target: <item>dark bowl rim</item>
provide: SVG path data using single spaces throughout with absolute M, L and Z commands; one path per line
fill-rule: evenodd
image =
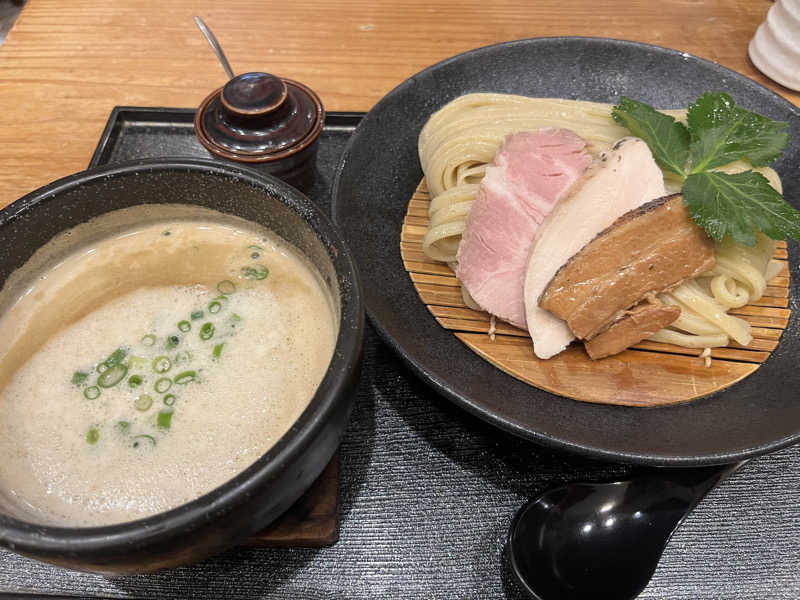
M 142 172 L 189 171 L 223 177 L 231 177 L 266 192 L 273 191 L 276 197 L 308 224 L 318 238 L 337 251 L 328 253 L 339 279 L 349 278 L 351 285 L 341 291 L 340 325 L 332 358 L 325 375 L 310 403 L 280 440 L 245 470 L 215 489 L 178 507 L 140 519 L 112 525 L 87 527 L 64 527 L 38 524 L 0 515 L 0 542 L 10 548 L 24 552 L 30 549 L 38 554 L 67 553 L 72 556 L 88 555 L 117 547 L 134 551 L 140 547 L 169 539 L 201 525 L 208 520 L 228 513 L 249 496 L 249 492 L 262 486 L 278 475 L 285 464 L 304 452 L 335 410 L 338 401 L 347 391 L 347 383 L 358 375 L 364 328 L 364 315 L 362 285 L 353 256 L 337 229 L 325 212 L 302 193 L 279 179 L 239 165 L 225 165 L 211 160 L 179 158 L 134 160 L 90 169 L 64 177 L 27 194 L 0 211 L 0 228 L 38 205 L 57 201 L 58 195 L 87 183 L 115 177 L 131 176 Z M 347 329 L 345 323 L 353 323 L 355 328 Z
M 492 410 L 453 390 L 448 383 L 407 352 L 403 345 L 376 315 L 373 309 L 365 303 L 367 317 L 382 341 L 388 345 L 410 370 L 434 391 L 464 411 L 503 431 L 553 449 L 604 461 L 656 467 L 695 467 L 728 464 L 784 449 L 800 441 L 800 430 L 757 446 L 690 456 L 662 453 L 613 450 L 570 440 L 559 433 L 536 431 L 498 415 Z M 511 47 L 544 43 L 575 42 L 600 45 L 610 44 L 634 48 L 694 60 L 711 69 L 725 74 L 749 87 L 767 90 L 791 114 L 800 118 L 800 108 L 775 91 L 756 81 L 715 61 L 673 48 L 633 40 L 596 36 L 565 36 L 524 37 L 472 48 L 447 57 L 413 73 L 384 94 L 365 114 L 345 146 L 331 185 L 331 215 L 335 224 L 340 226 L 339 207 L 344 201 L 341 196 L 341 182 L 361 133 L 371 124 L 371 118 L 391 99 L 416 83 L 419 77 L 470 57 Z M 615 408 L 626 410 L 654 410 L 658 408 L 620 406 Z

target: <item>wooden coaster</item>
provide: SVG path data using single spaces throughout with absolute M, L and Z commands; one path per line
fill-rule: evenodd
M 338 505 L 339 459 L 338 451 L 309 490 L 278 519 L 265 529 L 244 541 L 241 545 L 255 547 L 309 547 L 313 548 L 330 546 L 338 541 L 339 533 Z
M 475 352 L 510 375 L 550 392 L 582 401 L 635 406 L 656 406 L 688 401 L 726 388 L 754 372 L 777 346 L 790 316 L 788 307 L 789 281 L 786 242 L 778 242 L 774 258 L 784 263 L 784 268 L 770 283 L 763 297 L 755 303 L 728 312 L 749 321 L 754 340 L 746 347 L 733 342 L 729 346 L 712 349 L 710 368 L 700 356 L 701 350 L 648 341 L 644 341 L 617 355 L 598 361 L 590 361 L 581 344 L 573 344 L 560 354 L 548 360 L 541 360 L 534 355 L 529 333 L 496 319 L 494 340 L 489 335 L 490 317 L 487 313 L 470 309 L 463 302 L 460 283 L 448 265 L 430 259 L 422 252 L 422 242 L 428 226 L 428 208 L 430 198 L 424 178 L 410 200 L 401 235 L 401 253 L 405 266 L 421 299 L 439 323 Z

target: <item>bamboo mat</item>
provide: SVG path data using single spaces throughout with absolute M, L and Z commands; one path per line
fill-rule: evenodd
M 590 361 L 581 344 L 574 344 L 557 356 L 547 360 L 536 358 L 528 332 L 496 319 L 494 335 L 490 335 L 490 317 L 487 313 L 470 309 L 463 302 L 460 283 L 448 265 L 430 259 L 422 252 L 422 242 L 428 226 L 429 195 L 424 178 L 410 200 L 401 235 L 401 253 L 404 265 L 421 299 L 439 323 L 475 352 L 505 372 L 541 389 L 581 401 L 638 406 L 656 406 L 688 401 L 726 388 L 754 372 L 777 346 L 790 316 L 788 307 L 789 275 L 785 242 L 778 242 L 774 258 L 784 263 L 784 268 L 770 283 L 763 297 L 755 303 L 728 312 L 750 322 L 754 340 L 746 347 L 733 342 L 726 347 L 712 349 L 710 367 L 699 355 L 703 351 L 645 340 L 615 356 L 598 361 Z

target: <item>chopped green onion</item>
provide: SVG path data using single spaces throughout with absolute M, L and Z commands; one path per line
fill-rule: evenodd
M 175 354 L 173 361 L 175 365 L 179 364 L 180 362 L 187 361 L 191 360 L 192 356 L 191 352 L 184 350 Z
M 174 405 L 176 400 L 176 396 L 173 394 L 166 394 L 163 399 L 163 403 L 167 406 L 172 406 Z
M 90 400 L 93 400 L 99 397 L 101 392 L 97 386 L 90 386 L 85 389 L 83 393 L 84 397 Z
M 88 378 L 88 374 L 84 372 L 77 371 L 73 373 L 71 381 L 73 385 L 79 386 L 83 384 L 86 380 Z
M 190 316 L 192 320 L 195 320 L 203 318 L 205 312 L 201 311 L 193 311 Z
M 192 370 L 188 370 L 183 372 L 182 372 L 175 376 L 174 381 L 177 384 L 184 385 L 189 383 L 193 381 L 196 377 L 196 371 Z
M 163 393 L 167 392 L 170 388 L 172 384 L 172 380 L 167 377 L 162 377 L 155 382 L 154 387 L 155 391 L 159 393 Z
M 170 230 L 166 230 L 162 232 L 163 237 L 164 236 L 169 236 L 171 235 L 171 231 Z
M 235 284 L 229 280 L 222 280 L 217 284 L 216 288 L 221 294 L 228 295 L 235 293 L 236 288 Z
M 112 387 L 118 383 L 126 376 L 128 369 L 125 365 L 119 364 L 115 364 L 111 366 L 100 375 L 97 380 L 97 384 L 101 387 L 106 388 Z
M 153 400 L 151 396 L 147 394 L 142 394 L 135 400 L 134 405 L 137 410 L 142 411 L 146 411 L 152 406 Z
M 157 373 L 165 373 L 170 370 L 172 366 L 172 362 L 168 357 L 164 355 L 160 355 L 152 361 L 152 369 Z
M 262 247 L 255 245 L 251 245 L 247 248 L 254 251 L 250 254 L 250 256 L 253 260 L 257 259 L 261 256 L 260 252 L 264 249 Z
M 129 387 L 133 388 L 137 387 L 142 384 L 142 377 L 139 375 L 131 375 L 133 376 L 129 377 L 128 382 Z
M 155 335 L 151 334 L 147 334 L 140 339 L 141 343 L 146 346 L 151 346 L 155 345 L 157 339 Z
M 97 443 L 100 437 L 98 429 L 95 427 L 91 427 L 88 431 L 86 435 L 86 440 L 89 444 L 93 445 Z
M 189 321 L 183 320 L 177 324 L 179 330 L 183 332 L 187 332 L 191 330 L 191 324 Z
M 232 313 L 231 316 L 231 320 L 234 321 L 240 321 L 241 319 L 241 317 L 236 313 Z
M 176 335 L 172 335 L 167 337 L 167 348 L 173 348 L 177 347 L 180 341 L 180 337 Z
M 243 276 L 247 279 L 264 280 L 269 274 L 269 269 L 264 266 L 265 265 L 258 264 L 242 268 L 242 272 Z
M 150 362 L 147 358 L 139 356 L 131 355 L 128 360 L 128 366 L 129 370 L 133 370 L 139 368 L 145 369 Z
M 123 434 L 128 432 L 131 426 L 131 423 L 127 421 L 120 421 L 117 423 L 117 427 Z
M 156 441 L 154 437 L 146 434 L 141 434 L 133 437 L 132 448 L 139 448 L 140 444 L 146 441 L 151 443 L 152 447 L 156 445 Z
M 215 300 L 210 303 L 209 302 L 208 308 L 209 312 L 213 314 L 214 314 L 218 313 L 221 309 L 222 307 L 221 303 Z
M 100 363 L 96 366 L 96 370 L 98 373 L 102 373 L 108 369 L 108 365 L 104 363 Z
M 248 249 L 258 250 L 259 251 L 263 250 L 263 248 L 257 245 L 250 245 L 249 244 Z
M 210 339 L 214 336 L 215 329 L 214 325 L 209 321 L 202 326 L 199 334 L 201 339 L 205 341 Z
M 173 413 L 173 409 L 164 409 L 159 412 L 157 418 L 157 424 L 159 428 L 169 429 L 171 425 L 171 421 Z
M 253 260 L 260 258 L 261 254 L 258 252 L 252 252 L 250 256 Z
M 106 366 L 111 367 L 120 363 L 121 363 L 127 354 L 127 350 L 122 348 L 118 348 L 106 359 L 105 364 Z
M 214 346 L 213 351 L 213 359 L 215 360 L 219 360 L 224 344 L 224 342 L 218 344 Z

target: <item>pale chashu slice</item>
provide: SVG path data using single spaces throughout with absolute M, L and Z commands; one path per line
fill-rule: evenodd
M 713 240 L 693 221 L 681 195 L 676 194 L 651 201 L 626 213 L 584 247 L 559 270 L 540 297 L 540 306 L 565 320 L 574 335 L 580 339 L 590 339 L 616 320 L 622 313 L 651 293 L 664 291 L 713 268 L 715 261 Z
M 656 164 L 646 143 L 639 138 L 623 138 L 607 153 L 592 165 L 564 199 L 560 201 L 539 228 L 530 253 L 526 273 L 524 295 L 527 325 L 534 345 L 534 352 L 540 358 L 549 358 L 561 352 L 574 338 L 565 321 L 538 305 L 540 296 L 560 268 L 583 247 L 625 213 L 649 201 L 666 195 L 662 173 Z
M 679 307 L 657 303 L 644 302 L 629 311 L 605 330 L 584 343 L 586 351 L 591 359 L 595 360 L 614 355 L 647 338 L 674 322 L 680 315 L 681 311 Z
M 456 274 L 475 302 L 486 311 L 520 328 L 525 328 L 524 283 L 528 258 L 536 230 L 555 205 L 593 161 L 585 149 L 586 141 L 568 129 L 545 128 L 540 130 L 520 132 L 507 136 L 496 152 L 492 165 L 488 166 L 469 214 L 458 250 Z

